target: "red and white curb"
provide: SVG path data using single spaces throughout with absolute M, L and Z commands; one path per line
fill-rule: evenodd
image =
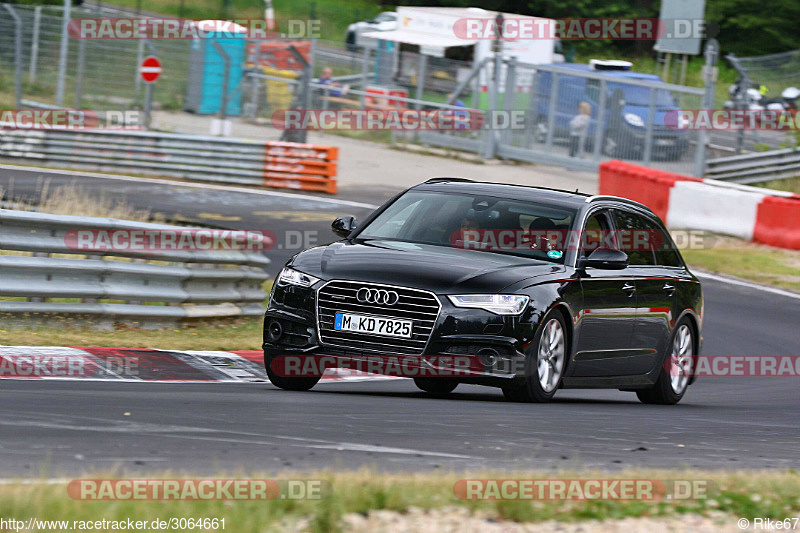
M 791 193 L 722 182 L 717 180 L 696 178 L 620 161 L 608 161 L 600 165 L 599 194 L 621 196 L 648 205 L 671 229 L 703 230 L 788 249 L 800 249 L 800 195 Z
M 184 351 L 97 347 L 56 347 L 0 346 L 0 379 L 80 380 L 122 382 L 203 383 L 215 382 L 235 383 L 269 382 L 263 363 L 263 352 L 254 350 L 232 351 Z M 327 370 L 320 383 L 372 381 L 398 378 L 364 373 L 346 369 Z

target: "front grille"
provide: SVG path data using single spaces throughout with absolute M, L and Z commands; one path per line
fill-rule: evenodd
M 347 281 L 332 281 L 323 286 L 317 293 L 317 309 L 320 339 L 323 346 L 355 355 L 360 353 L 401 354 L 422 354 L 430 337 L 441 307 L 439 301 L 431 292 L 415 289 Z M 391 337 L 334 330 L 335 312 L 348 312 L 402 319 L 413 320 L 412 338 Z M 367 304 L 358 302 L 356 295 L 360 288 L 390 289 L 398 293 L 399 299 L 395 305 Z

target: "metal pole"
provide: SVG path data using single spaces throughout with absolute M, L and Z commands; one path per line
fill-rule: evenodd
M 548 121 L 546 139 L 546 152 L 551 153 L 552 149 L 555 127 L 555 121 L 557 98 L 560 78 L 558 72 L 552 72 L 552 82 L 551 91 L 549 97 Z
M 651 161 L 654 130 L 655 112 L 657 100 L 657 89 L 650 87 L 650 93 L 646 131 L 644 145 L 643 163 L 646 165 Z
M 3 4 L 6 10 L 7 10 L 14 21 L 15 27 L 15 48 L 14 52 L 15 62 L 15 103 L 16 109 L 20 109 L 22 96 L 22 24 L 20 19 L 13 7 L 8 4 Z
M 137 69 L 142 62 L 144 58 L 145 40 L 140 39 L 138 43 L 137 54 Z M 135 92 L 138 98 L 140 94 L 142 80 L 137 70 L 135 77 Z
M 504 144 L 510 145 L 512 140 L 511 119 L 511 115 L 514 109 L 514 103 L 516 91 L 517 67 L 516 57 L 512 57 L 509 61 L 507 67 L 505 89 L 503 100 L 502 109 L 507 116 L 504 118 L 507 120 L 506 127 L 499 137 L 500 142 Z
M 596 119 L 596 126 L 593 150 L 593 159 L 595 162 L 599 162 L 601 155 L 601 150 L 603 142 L 606 109 L 608 98 L 607 80 L 603 79 L 600 84 L 600 101 L 597 118 Z
M 417 85 L 416 94 L 416 100 L 423 100 L 424 87 L 425 83 L 425 79 L 427 67 L 427 55 L 423 54 L 420 54 L 419 60 Z M 421 109 L 421 104 L 416 104 L 417 109 Z
M 704 71 L 705 93 L 703 97 L 703 102 L 701 107 L 705 109 L 710 109 L 714 108 L 716 87 L 716 76 L 715 65 L 718 57 L 719 49 L 719 45 L 717 41 L 712 39 L 706 43 L 705 54 L 706 65 Z M 694 173 L 695 177 L 704 177 L 706 168 L 706 147 L 708 135 L 707 131 L 702 130 L 698 131 Z
M 663 78 L 665 82 L 669 82 L 670 71 L 672 54 L 673 53 L 669 52 L 666 53 L 664 69 L 662 77 Z
M 63 107 L 65 84 L 66 72 L 68 57 L 68 33 L 67 29 L 71 16 L 71 8 L 72 0 L 64 0 L 64 4 L 62 22 L 62 30 L 60 42 L 59 62 L 56 95 L 56 102 L 59 107 Z
M 367 82 L 368 68 L 370 52 L 368 47 L 364 46 L 363 56 L 362 63 L 362 81 L 361 90 L 365 91 L 368 84 Z M 365 95 L 362 94 L 360 98 L 360 106 L 363 108 L 365 105 Z
M 312 96 L 311 83 L 314 75 L 315 61 L 316 39 L 312 37 L 310 45 L 309 60 L 307 68 L 307 74 L 304 78 L 304 109 L 311 109 L 312 105 Z
M 484 158 L 491 159 L 495 157 L 498 142 L 497 137 L 497 133 L 494 128 L 495 124 L 495 112 L 498 108 L 499 95 L 500 91 L 500 74 L 502 63 L 502 56 L 499 52 L 495 52 L 494 56 L 492 77 L 490 84 L 488 111 L 489 113 L 488 128 L 486 131 L 486 141 Z
M 524 141 L 523 146 L 524 148 L 528 149 L 533 147 L 534 139 L 534 134 L 536 126 L 538 98 L 538 89 L 537 85 L 538 79 L 538 75 L 536 71 L 533 71 L 531 75 L 531 81 L 527 115 Z
M 36 78 L 36 74 L 38 58 L 41 15 L 42 6 L 36 6 L 34 10 L 34 17 L 32 41 L 31 54 L 29 66 L 29 82 L 34 83 Z
M 688 58 L 689 58 L 688 54 L 684 54 L 681 67 L 680 80 L 679 85 L 685 85 L 687 76 L 688 64 Z
M 151 123 L 151 115 L 153 95 L 153 83 L 146 83 L 145 94 L 144 112 L 145 114 L 145 128 L 149 130 Z
M 82 92 L 85 63 L 85 58 L 86 40 L 80 40 L 78 44 L 78 60 L 76 76 L 76 102 L 75 106 L 77 110 L 82 108 Z

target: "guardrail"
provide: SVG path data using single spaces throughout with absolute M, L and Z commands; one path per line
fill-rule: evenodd
M 237 139 L 154 132 L 99 130 L 0 130 L 0 157 L 30 163 L 34 162 L 61 167 L 173 177 L 203 181 L 220 182 L 324 192 L 334 194 L 337 189 L 336 180 L 338 148 L 308 144 Z
M 706 177 L 741 184 L 752 184 L 800 176 L 800 150 L 794 149 L 785 149 L 713 159 L 707 161 Z
M 260 316 L 264 311 L 263 302 L 266 296 L 261 286 L 268 276 L 265 270 L 271 261 L 259 251 L 187 249 L 144 249 L 140 246 L 118 246 L 113 250 L 76 247 L 74 237 L 80 231 L 137 232 L 141 235 L 185 232 L 202 229 L 101 218 L 48 214 L 0 209 L 0 314 L 30 321 L 34 318 L 66 317 L 87 319 L 89 323 L 107 327 L 119 322 L 147 327 L 182 322 L 186 320 L 242 316 Z M 243 235 L 262 249 L 272 244 L 268 237 L 254 233 Z

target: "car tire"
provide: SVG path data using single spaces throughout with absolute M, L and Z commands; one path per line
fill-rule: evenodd
M 302 377 L 287 377 L 278 375 L 272 368 L 272 363 L 277 355 L 265 354 L 264 361 L 267 375 L 271 383 L 277 387 L 285 390 L 294 391 L 307 391 L 314 387 L 322 376 Z
M 525 361 L 525 379 L 516 379 L 513 383 L 502 388 L 505 398 L 511 401 L 530 403 L 545 403 L 551 401 L 560 387 L 564 375 L 567 368 L 570 340 L 563 316 L 559 311 L 553 310 L 543 320 L 531 345 L 535 351 L 527 354 Z
M 458 382 L 450 379 L 434 378 L 414 378 L 415 385 L 420 389 L 428 393 L 435 395 L 445 395 L 450 393 L 458 386 Z
M 637 396 L 642 403 L 662 405 L 676 405 L 683 397 L 688 387 L 690 377 L 682 372 L 688 360 L 692 369 L 696 357 L 695 350 L 695 332 L 689 320 L 684 318 L 678 324 L 673 332 L 669 346 L 670 353 L 664 358 L 664 362 L 661 366 L 659 376 L 654 386 L 650 388 L 636 391 Z

